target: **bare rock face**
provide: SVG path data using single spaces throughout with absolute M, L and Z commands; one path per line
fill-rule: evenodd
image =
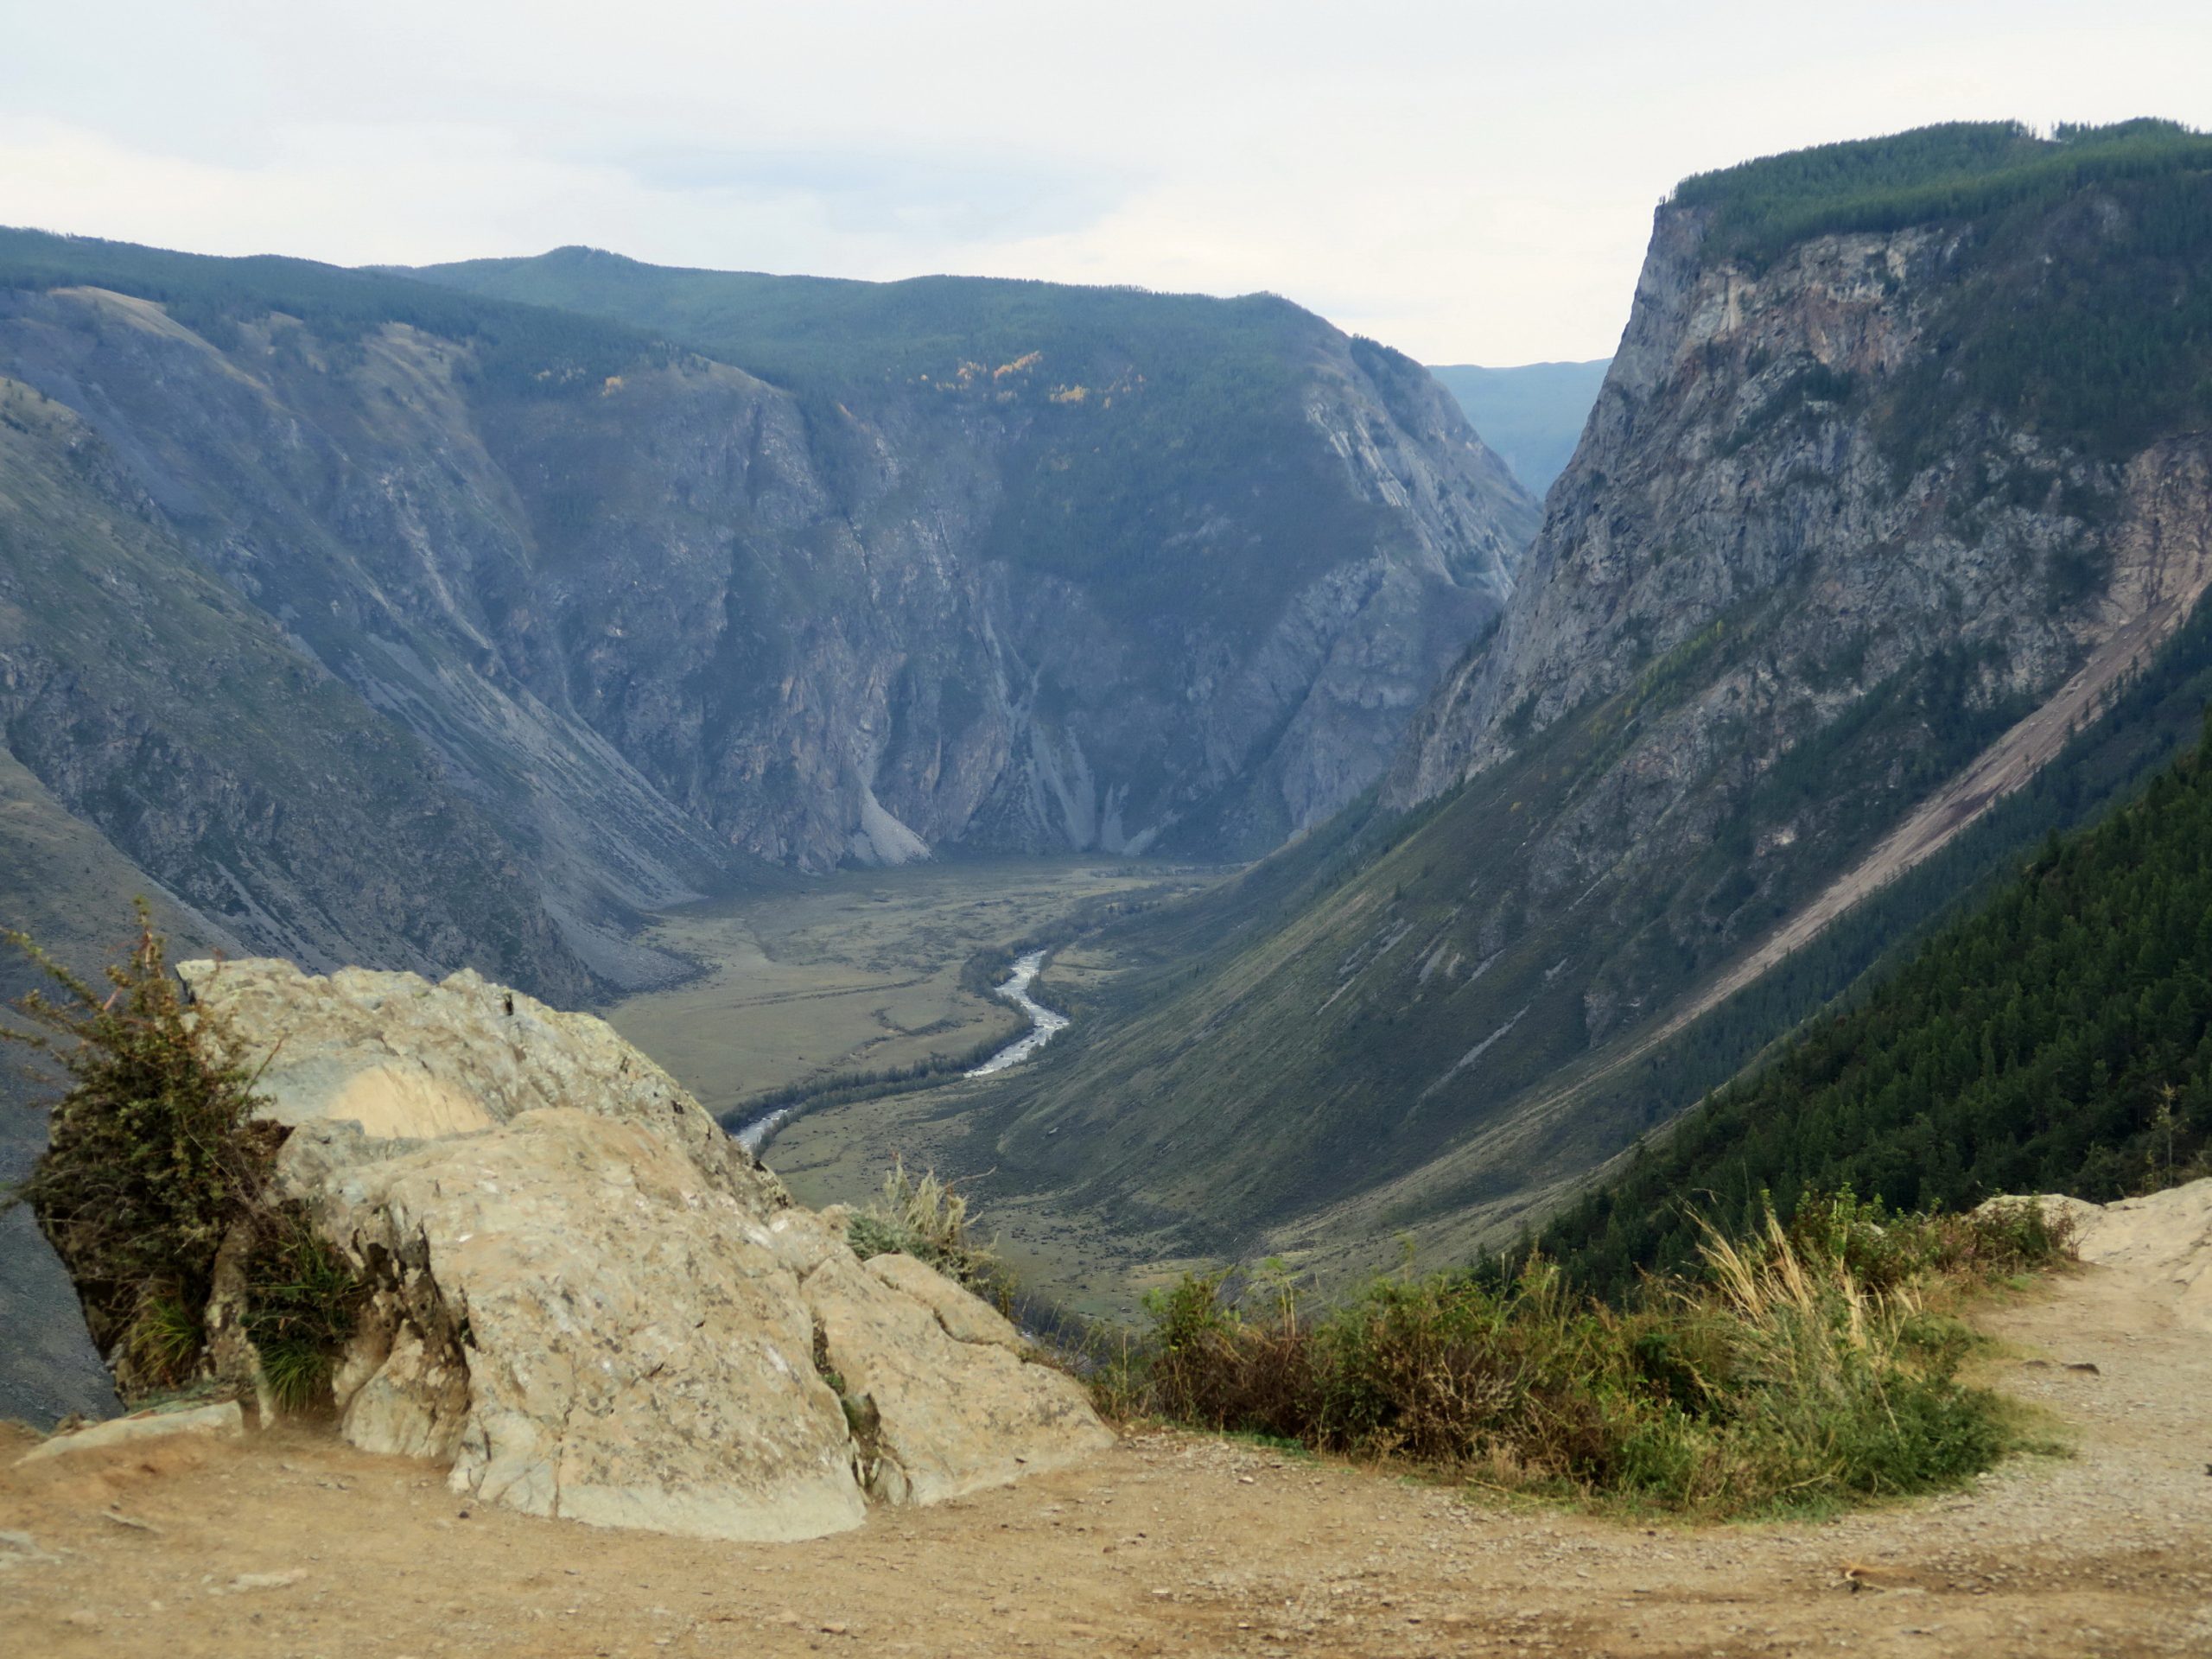
M 413 974 L 345 969 L 327 976 L 308 976 L 287 961 L 188 962 L 177 969 L 200 1003 L 219 1014 L 264 1052 L 256 1084 L 269 1117 L 295 1126 L 321 1120 L 354 1122 L 372 1141 L 432 1140 L 491 1129 L 536 1108 L 579 1105 L 598 1116 L 642 1123 L 673 1138 L 701 1168 L 734 1192 L 756 1191 L 764 1204 L 788 1203 L 779 1184 L 723 1134 L 712 1118 L 671 1076 L 594 1015 L 563 1012 L 463 969 L 435 985 Z
M 843 1214 L 802 1210 L 661 1070 L 593 1016 L 559 1013 L 465 973 L 435 986 L 414 976 L 348 970 L 322 978 L 267 960 L 183 968 L 201 1006 L 220 1012 L 254 1052 L 271 1116 L 293 1125 L 279 1178 L 373 1288 L 334 1387 L 345 1438 L 365 1449 L 446 1462 L 455 1491 L 534 1514 L 702 1536 L 782 1541 L 859 1525 L 870 1501 L 931 1502 L 1077 1459 L 1110 1440 L 1074 1381 L 1030 1359 L 1014 1329 L 970 1293 L 908 1258 L 859 1259 L 846 1243 Z
M 2145 1195 L 2101 1205 L 2063 1195 L 2046 1194 L 2026 1199 L 2007 1197 L 1991 1199 L 1980 1207 L 1982 1211 L 2024 1203 L 2037 1204 L 2050 1219 L 2069 1218 L 2073 1224 L 2072 1240 L 2080 1259 L 2159 1287 L 2182 1321 L 2212 1331 L 2212 1177 Z

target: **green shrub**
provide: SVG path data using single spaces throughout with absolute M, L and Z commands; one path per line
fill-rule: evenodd
M 302 1205 L 283 1203 L 260 1217 L 247 1272 L 245 1326 L 271 1393 L 283 1408 L 297 1413 L 328 1403 L 336 1357 L 351 1333 L 366 1287 L 341 1254 L 315 1230 Z
M 16 933 L 3 935 L 46 971 L 55 992 L 31 992 L 14 1005 L 29 1031 L 0 1030 L 1 1036 L 49 1055 L 68 1085 L 50 1108 L 48 1147 L 9 1200 L 27 1203 L 76 1284 L 91 1334 L 127 1401 L 205 1379 L 210 1369 L 208 1314 L 226 1247 L 242 1251 L 246 1332 L 280 1404 L 301 1406 L 326 1390 L 332 1357 L 349 1331 L 361 1287 L 342 1259 L 315 1236 L 298 1205 L 276 1203 L 269 1192 L 274 1159 L 286 1130 L 254 1116 L 256 1099 L 237 1039 L 219 1018 L 188 1007 L 142 899 L 138 938 L 128 961 L 106 969 L 106 995 Z
M 2073 1217 L 2052 1214 L 2034 1202 L 1996 1202 L 1970 1214 L 1933 1212 L 1892 1214 L 1878 1198 L 1862 1200 L 1847 1185 L 1835 1194 L 1808 1194 L 1801 1198 L 1787 1230 L 1789 1243 L 1802 1255 L 1839 1262 L 1864 1288 L 1880 1293 L 1936 1279 L 1976 1286 L 2050 1268 L 2069 1255 Z
M 970 1238 L 968 1200 L 926 1171 L 918 1179 L 909 1176 L 900 1160 L 887 1174 L 878 1198 L 865 1210 L 854 1214 L 848 1224 L 848 1243 L 862 1260 L 888 1252 L 912 1255 L 1003 1306 L 1011 1298 L 1011 1281 L 991 1249 Z
M 1886 1217 L 1845 1195 L 1787 1229 L 1771 1215 L 1747 1241 L 1708 1231 L 1700 1279 L 1691 1284 L 1650 1281 L 1635 1306 L 1619 1310 L 1573 1291 L 1554 1263 L 1531 1255 L 1510 1274 L 1378 1278 L 1338 1307 L 1309 1317 L 1278 1273 L 1265 1283 L 1256 1312 L 1229 1295 L 1230 1274 L 1192 1275 L 1150 1298 L 1151 1330 L 1119 1363 L 1101 1368 L 1093 1386 L 1105 1408 L 1359 1456 L 1402 1459 L 1491 1486 L 1712 1515 L 1811 1508 L 1947 1485 L 1988 1466 L 2015 1443 L 2003 1403 L 1955 1377 L 1973 1338 L 1961 1325 L 1929 1312 L 1926 1291 L 2062 1254 L 2063 1239 L 2023 1217 Z M 1881 1286 L 1862 1280 L 1853 1261 L 1872 1264 Z

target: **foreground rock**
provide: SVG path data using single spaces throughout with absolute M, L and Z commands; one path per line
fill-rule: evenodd
M 357 1446 L 448 1463 L 455 1491 L 531 1513 L 696 1535 L 757 1540 L 805 1538 L 859 1524 L 870 1500 L 930 1502 L 1074 1460 L 1111 1440 L 1071 1378 L 1025 1358 L 1013 1329 L 971 1294 L 911 1259 L 861 1261 L 846 1244 L 843 1213 L 803 1210 L 664 1071 L 594 1017 L 559 1013 L 464 972 L 435 986 L 414 976 L 351 970 L 313 977 L 281 961 L 184 964 L 200 1004 L 221 1014 L 249 1046 L 271 1116 L 292 1125 L 278 1176 L 372 1287 L 367 1306 L 334 1382 L 342 1434 Z
M 2062 1195 L 2041 1195 L 2033 1199 L 2047 1214 L 2069 1216 L 2074 1224 L 2073 1242 L 2082 1261 L 2120 1270 L 2161 1287 L 2169 1294 L 2175 1315 L 2184 1323 L 2212 1332 L 2212 1177 L 2142 1196 L 2101 1205 Z M 1991 1199 L 1983 1208 L 2024 1202 L 2017 1198 Z
M 72 1432 L 59 1433 L 31 1448 L 17 1461 L 27 1463 L 181 1436 L 198 1436 L 223 1440 L 240 1439 L 245 1428 L 243 1410 L 236 1402 L 224 1402 L 193 1408 L 163 1411 L 145 1411 L 100 1422 Z

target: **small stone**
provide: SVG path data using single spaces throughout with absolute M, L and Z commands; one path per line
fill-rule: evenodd
M 240 1574 L 226 1586 L 218 1587 L 214 1593 L 240 1593 L 286 1587 L 300 1581 L 307 1576 L 305 1570 L 295 1568 L 279 1572 Z

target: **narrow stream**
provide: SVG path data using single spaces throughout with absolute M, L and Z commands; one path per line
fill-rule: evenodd
M 1069 1017 L 1039 1003 L 1028 994 L 1049 953 L 1039 949 L 1015 960 L 1008 978 L 996 988 L 996 995 L 1020 1007 L 1030 1019 L 1031 1029 L 963 1074 L 966 1077 L 982 1077 L 996 1074 L 1031 1057 L 1071 1023 Z M 789 1107 L 765 1113 L 735 1130 L 734 1136 L 747 1151 L 757 1157 L 762 1147 L 791 1114 Z
M 1020 1008 L 1032 1020 L 1032 1029 L 963 1075 L 977 1078 L 995 1074 L 1029 1058 L 1071 1023 L 1068 1016 L 1040 1005 L 1029 994 L 1029 988 L 1040 971 L 1048 952 L 1041 949 L 1021 957 L 1014 963 L 1009 978 L 996 988 L 996 994 Z

